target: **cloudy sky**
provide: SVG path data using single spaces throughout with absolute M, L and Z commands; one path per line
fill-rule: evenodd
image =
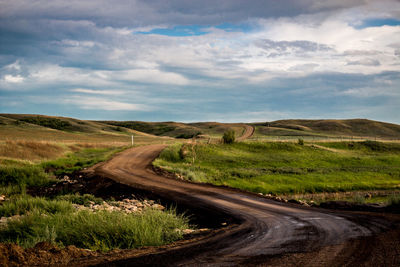
M 56 115 L 87 119 L 143 120 L 148 121 L 215 121 L 234 122 L 265 121 L 293 118 L 363 118 L 400 123 L 400 0 L 212 0 L 141 0 L 68 0 L 0 0 L 0 113 L 28 113 Z

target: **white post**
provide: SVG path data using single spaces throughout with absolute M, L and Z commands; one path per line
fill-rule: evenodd
M 134 138 L 132 134 L 131 136 L 131 141 L 132 147 L 134 144 Z

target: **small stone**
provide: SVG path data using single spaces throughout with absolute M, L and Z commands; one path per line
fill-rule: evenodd
M 153 204 L 151 207 L 154 209 L 160 210 L 164 210 L 165 208 L 165 207 L 159 204 Z
M 194 232 L 194 230 L 190 229 L 185 229 L 181 232 L 183 232 L 183 234 L 190 234 Z

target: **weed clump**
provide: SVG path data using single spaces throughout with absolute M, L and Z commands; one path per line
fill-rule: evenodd
M 234 130 L 229 130 L 225 132 L 222 138 L 223 139 L 223 143 L 226 144 L 231 144 L 235 142 L 235 134 Z

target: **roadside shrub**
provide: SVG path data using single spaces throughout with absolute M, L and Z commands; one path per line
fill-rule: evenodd
M 181 145 L 172 145 L 163 150 L 160 155 L 159 158 L 170 162 L 179 162 L 181 159 L 180 151 L 181 149 Z
M 223 136 L 223 143 L 226 144 L 231 144 L 235 142 L 235 134 L 234 130 L 229 130 L 225 132 Z

